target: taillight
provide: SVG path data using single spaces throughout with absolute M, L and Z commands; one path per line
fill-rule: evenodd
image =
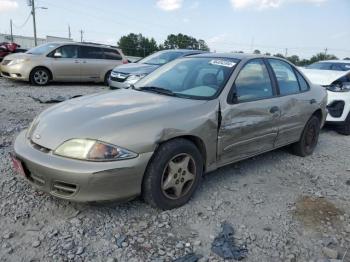
M 123 60 L 123 64 L 128 64 L 128 60 Z

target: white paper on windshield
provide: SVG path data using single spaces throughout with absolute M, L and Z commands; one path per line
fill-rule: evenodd
M 237 64 L 236 63 L 231 61 L 219 59 L 214 59 L 216 60 L 211 60 L 209 63 L 209 64 L 221 66 L 232 68 L 233 67 Z

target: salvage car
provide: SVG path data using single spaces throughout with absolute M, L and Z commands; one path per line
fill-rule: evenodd
M 141 80 L 131 89 L 122 89 L 69 100 L 52 107 L 41 113 L 32 123 L 28 129 L 19 134 L 14 144 L 15 154 L 13 158 L 14 165 L 31 185 L 60 198 L 75 201 L 125 200 L 141 195 L 146 202 L 161 209 L 171 209 L 186 204 L 199 186 L 203 173 L 272 150 L 289 145 L 296 155 L 305 156 L 312 154 L 317 144 L 320 130 L 325 121 L 327 96 L 325 89 L 310 83 L 298 69 L 284 59 L 242 54 L 201 54 L 177 59 L 161 67 Z
M 114 67 L 128 62 L 121 50 L 116 47 L 91 43 L 82 43 L 68 42 L 66 43 L 58 42 L 56 43 L 50 43 L 39 46 L 29 50 L 25 53 L 21 54 L 12 54 L 7 56 L 0 65 L 0 70 L 3 77 L 15 80 L 30 81 L 31 84 L 42 86 L 47 85 L 50 81 L 79 82 L 103 82 L 107 84 L 110 73 Z
M 314 83 L 322 86 L 327 89 L 328 95 L 328 103 L 327 108 L 329 113 L 326 120 L 326 123 L 336 127 L 336 130 L 341 134 L 350 135 L 350 71 L 336 71 L 328 70 L 306 69 L 301 69 L 308 78 Z
M 131 63 L 114 68 L 110 76 L 109 83 L 110 89 L 127 88 L 133 85 L 138 81 L 159 67 L 178 58 L 190 55 L 204 53 L 204 51 L 197 50 L 177 49 L 172 50 L 166 50 L 157 52 L 140 60 L 135 63 Z

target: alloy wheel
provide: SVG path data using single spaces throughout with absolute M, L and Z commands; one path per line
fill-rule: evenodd
M 44 70 L 37 70 L 34 74 L 34 79 L 35 83 L 37 83 L 39 85 L 44 85 L 48 82 L 49 78 L 49 77 L 48 73 Z

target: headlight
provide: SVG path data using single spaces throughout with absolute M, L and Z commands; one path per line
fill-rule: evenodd
M 350 90 L 350 83 L 342 83 L 338 84 L 335 84 L 327 87 L 327 90 L 334 92 L 349 92 Z
M 58 147 L 54 152 L 54 154 L 65 157 L 83 160 L 94 161 L 113 161 L 133 158 L 137 157 L 137 154 L 122 148 L 109 144 L 94 140 L 88 139 L 72 139 L 65 142 Z
M 25 59 L 13 59 L 15 60 L 11 60 L 8 64 L 8 66 L 14 65 L 26 62 L 27 61 L 29 60 Z
M 126 83 L 127 83 L 131 85 L 135 84 L 137 82 L 146 76 L 148 74 L 142 74 L 138 75 L 132 75 L 127 78 Z

